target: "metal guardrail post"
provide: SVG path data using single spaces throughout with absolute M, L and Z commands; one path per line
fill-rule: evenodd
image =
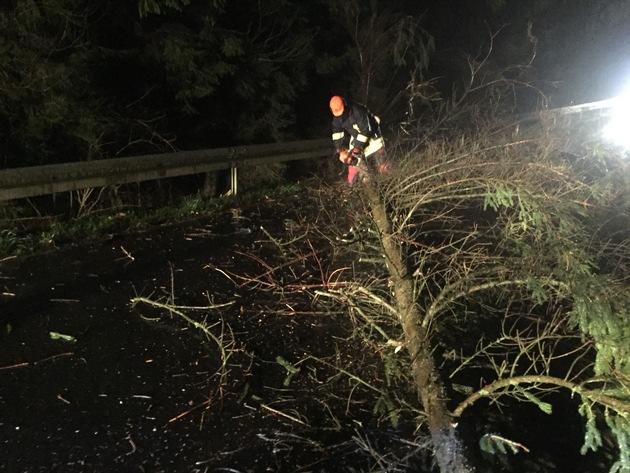
M 237 195 L 238 186 L 237 175 L 237 167 L 233 162 L 230 168 L 230 183 L 231 195 Z

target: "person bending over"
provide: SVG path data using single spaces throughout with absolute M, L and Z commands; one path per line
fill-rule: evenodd
M 332 125 L 332 140 L 340 161 L 348 166 L 348 183 L 352 186 L 360 172 L 360 164 L 365 157 L 366 167 L 383 172 L 389 170 L 389 164 L 385 162 L 386 154 L 380 126 L 380 119 L 369 111 L 364 105 L 347 100 L 341 96 L 335 95 L 330 100 L 329 105 L 333 116 Z

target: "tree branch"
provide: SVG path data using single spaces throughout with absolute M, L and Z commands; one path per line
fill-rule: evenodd
M 549 384 L 568 389 L 578 394 L 583 398 L 585 398 L 609 408 L 622 415 L 627 415 L 630 411 L 630 402 L 625 401 L 605 394 L 598 390 L 588 390 L 583 388 L 582 385 L 564 379 L 551 376 L 541 375 L 529 375 L 527 376 L 519 376 L 498 380 L 491 383 L 471 395 L 459 404 L 452 414 L 456 418 L 460 417 L 464 410 L 483 397 L 487 397 L 500 390 L 513 386 L 518 386 L 524 384 Z

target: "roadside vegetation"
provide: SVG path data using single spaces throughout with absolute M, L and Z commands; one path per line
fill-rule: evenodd
M 298 181 L 290 182 L 283 177 L 283 168 L 268 167 L 242 171 L 239 181 L 241 192 L 236 196 L 231 196 L 229 190 L 221 194 L 205 195 L 201 190 L 191 193 L 189 186 L 182 188 L 182 184 L 165 182 L 139 187 L 132 186 L 100 189 L 90 189 L 36 199 L 26 199 L 5 203 L 0 206 L 0 259 L 55 248 L 64 244 L 106 238 L 115 235 L 143 231 L 155 226 L 174 224 L 214 215 L 230 207 L 243 205 L 264 195 L 274 195 L 279 198 L 302 185 Z
M 19 217 L 26 209 L 13 206 L 3 208 L 4 214 L 0 222 L 0 258 L 25 255 L 44 250 L 53 249 L 63 244 L 105 238 L 109 235 L 139 231 L 155 225 L 185 221 L 203 214 L 210 214 L 225 205 L 219 200 L 195 196 L 184 198 L 181 202 L 153 209 L 131 208 L 101 208 L 96 212 L 74 217 L 61 216 L 53 217 L 41 215 L 37 216 Z

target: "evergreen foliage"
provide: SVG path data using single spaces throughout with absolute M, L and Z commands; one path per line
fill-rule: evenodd
M 472 324 L 479 324 L 480 343 L 469 347 L 471 355 L 458 366 L 454 361 L 452 379 L 457 385 L 480 385 L 480 389 L 466 397 L 455 411 L 457 416 L 478 399 L 488 397 L 499 403 L 504 396 L 532 404 L 550 415 L 555 407 L 542 396 L 552 391 L 567 389 L 574 393 L 585 422 L 584 452 L 601 448 L 603 435 L 613 434 L 618 447 L 618 459 L 610 469 L 614 472 L 628 472 L 628 419 L 630 412 L 628 298 L 627 230 L 601 224 L 602 219 L 624 214 L 628 209 L 619 206 L 618 196 L 626 190 L 609 191 L 624 167 L 598 174 L 572 165 L 543 138 L 499 142 L 495 131 L 488 129 L 482 133 L 443 138 L 437 137 L 425 143 L 422 154 L 411 154 L 384 193 L 395 213 L 396 234 L 404 241 L 411 242 L 408 264 L 414 270 L 416 297 L 424 315 L 420 326 L 429 328 L 440 345 L 463 349 L 453 332 L 471 335 Z M 472 361 L 488 367 L 477 380 L 469 368 Z M 505 456 L 506 451 L 488 439 L 484 447 Z
M 18 166 L 59 162 L 78 155 L 86 159 L 99 156 L 103 138 L 108 126 L 107 120 L 97 112 L 103 105 L 90 81 L 89 63 L 91 56 L 87 49 L 91 16 L 95 13 L 93 4 L 80 0 L 45 0 L 41 2 L 18 2 L 14 8 L 0 13 L 0 56 L 4 70 L 0 77 L 0 120 L 4 125 L 0 132 L 4 149 L 5 165 Z

